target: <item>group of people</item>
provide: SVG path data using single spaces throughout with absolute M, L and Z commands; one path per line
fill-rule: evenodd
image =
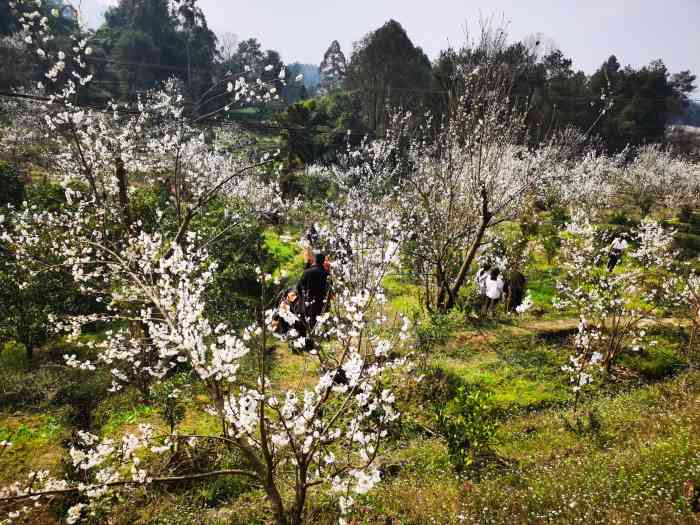
M 313 246 L 318 242 L 318 233 L 312 224 L 305 237 L 305 269 L 295 288 L 288 288 L 279 299 L 277 311 L 273 317 L 272 328 L 277 333 L 292 336 L 289 338 L 300 342 L 300 347 L 307 351 L 314 348 L 312 334 L 319 318 L 327 309 L 331 295 L 330 286 L 330 262 L 327 256 L 320 252 L 313 252 Z
M 509 272 L 509 277 L 505 279 L 500 269 L 485 262 L 476 273 L 475 280 L 480 295 L 482 299 L 482 312 L 486 314 L 495 311 L 497 304 L 504 300 L 507 311 L 515 311 L 522 303 L 525 297 L 526 279 L 522 273 L 516 270 Z M 629 246 L 623 234 L 615 237 L 610 245 L 608 252 L 607 271 L 612 272 L 621 260 L 624 252 Z
M 300 346 L 307 350 L 313 349 L 313 340 L 311 336 L 319 317 L 327 310 L 330 298 L 330 263 L 325 254 L 313 251 L 313 247 L 317 245 L 319 236 L 315 226 L 311 225 L 304 238 L 305 269 L 296 287 L 287 289 L 279 299 L 277 311 L 273 319 L 273 331 L 282 334 L 289 334 L 303 342 Z M 504 300 L 506 311 L 514 312 L 521 305 L 524 299 L 526 286 L 526 278 L 519 270 L 511 270 L 506 279 L 498 267 L 485 263 L 478 269 L 475 279 L 482 301 L 482 310 L 484 314 L 493 313 L 500 302 Z M 621 236 L 615 238 L 611 244 L 608 255 L 607 268 L 611 273 L 619 262 L 629 243 Z
M 484 263 L 477 272 L 475 279 L 482 301 L 482 310 L 484 314 L 491 313 L 495 311 L 497 305 L 501 300 L 505 300 L 506 308 L 507 311 L 515 311 L 517 307 L 521 305 L 525 294 L 526 278 L 519 270 L 512 270 L 506 280 L 498 267 L 493 267 L 488 263 Z

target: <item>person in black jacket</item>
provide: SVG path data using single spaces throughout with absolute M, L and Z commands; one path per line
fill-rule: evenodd
M 303 319 L 309 332 L 311 332 L 315 326 L 317 317 L 323 313 L 325 309 L 329 290 L 329 266 L 328 261 L 325 255 L 321 253 L 316 253 L 313 265 L 309 269 L 305 270 L 297 286 L 297 290 L 301 303 Z
M 517 307 L 518 307 L 522 304 L 525 294 L 527 281 L 524 275 L 518 270 L 512 270 L 506 284 L 507 290 L 506 294 L 507 300 L 507 310 L 511 312 L 515 312 Z

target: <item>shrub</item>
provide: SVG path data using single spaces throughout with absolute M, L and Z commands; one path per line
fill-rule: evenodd
M 152 390 L 152 400 L 159 414 L 165 421 L 168 425 L 172 435 L 175 431 L 176 427 L 182 422 L 186 414 L 186 408 L 185 403 L 186 399 L 190 397 L 189 386 L 186 374 L 179 374 L 165 382 L 157 384 Z
M 568 212 L 564 207 L 558 206 L 554 206 L 551 210 L 551 222 L 562 229 L 566 224 L 570 222 L 571 218 Z
M 450 461 L 458 473 L 463 472 L 473 465 L 480 455 L 488 451 L 495 440 L 496 428 L 496 422 L 490 395 L 479 389 L 469 389 L 462 386 L 457 389 L 457 394 L 455 398 L 437 411 L 436 418 L 439 432 L 447 443 Z
M 438 366 L 431 366 L 424 372 L 422 381 L 419 384 L 419 392 L 422 399 L 425 403 L 434 405 L 435 411 L 444 406 L 457 395 L 458 389 L 464 386 L 463 380 L 455 373 L 448 371 Z
M 676 353 L 671 349 L 665 347 L 654 346 L 635 354 L 627 354 L 621 360 L 621 364 L 636 371 L 645 379 L 650 381 L 663 379 L 672 375 L 684 368 L 684 364 Z

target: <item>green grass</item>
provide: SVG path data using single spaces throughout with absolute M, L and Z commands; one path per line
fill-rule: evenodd
M 55 414 L 44 414 L 43 415 L 29 416 L 25 419 L 9 416 L 0 425 L 0 441 L 9 441 L 16 445 L 27 443 L 42 444 L 50 443 L 64 428 Z
M 383 279 L 382 283 L 392 311 L 406 315 L 410 315 L 420 308 L 419 297 L 419 287 L 396 275 L 390 274 Z
M 557 273 L 555 269 L 551 267 L 541 269 L 539 268 L 533 268 L 527 283 L 527 288 L 533 300 L 535 307 L 541 308 L 547 310 L 552 310 L 552 300 L 556 295 L 556 285 Z
M 0 484 L 17 480 L 27 474 L 30 469 L 46 469 L 55 470 L 59 464 L 64 453 L 60 445 L 61 441 L 69 436 L 71 430 L 65 425 L 62 411 L 55 410 L 51 413 L 35 414 L 28 412 L 0 413 L 0 441 L 7 441 L 13 444 L 0 453 Z
M 382 517 L 393 517 L 392 523 L 471 523 L 475 524 L 586 523 L 630 524 L 635 523 L 696 523 L 685 495 L 687 483 L 700 484 L 700 435 L 696 432 L 700 421 L 700 376 L 696 374 L 644 387 L 610 399 L 598 399 L 585 407 L 597 410 L 601 423 L 600 431 L 577 434 L 566 429 L 561 417 L 571 417 L 570 409 L 555 407 L 508 418 L 501 425 L 495 450 L 502 459 L 502 465 L 493 464 L 480 481 L 459 479 L 445 463 L 446 451 L 440 440 L 417 438 L 393 453 L 390 461 L 408 461 L 398 476 L 386 480 L 362 502 L 352 519 L 361 524 L 382 523 Z
M 290 278 L 296 278 L 300 276 L 303 270 L 303 266 L 304 262 L 301 256 L 301 250 L 296 244 L 294 240 L 287 242 L 283 241 L 278 233 L 270 228 L 263 233 L 265 249 L 273 258 L 277 267 L 274 272 L 274 276 L 277 277 L 284 272 L 288 274 Z
M 379 463 L 385 474 L 383 482 L 369 494 L 355 497 L 359 503 L 349 521 L 357 524 L 396 523 L 416 524 L 609 523 L 693 523 L 689 506 L 683 495 L 687 480 L 700 486 L 700 375 L 688 373 L 681 355 L 685 339 L 680 326 L 666 326 L 649 329 L 658 343 L 637 354 L 622 355 L 617 365 L 629 373 L 584 396 L 580 414 L 593 413 L 600 426 L 579 434 L 569 430 L 563 418 L 572 419 L 569 377 L 560 369 L 571 353 L 568 337 L 576 323 L 550 307 L 555 291 L 556 271 L 540 261 L 528 272 L 530 293 L 546 317 L 507 317 L 476 324 L 458 310 L 436 323 L 436 337 L 444 334 L 427 358 L 447 385 L 422 384 L 401 400 L 402 421 L 393 432 L 389 448 L 380 450 Z M 267 523 L 271 517 L 262 492 L 255 487 L 224 479 L 174 488 L 167 496 L 156 491 L 149 499 L 140 494 L 116 504 L 109 517 L 116 523 Z M 462 384 L 490 391 L 499 426 L 492 452 L 483 469 L 457 477 L 450 462 L 445 441 L 439 437 L 435 417 L 435 398 Z M 12 453 L 0 457 L 0 479 L 10 479 L 40 465 L 58 473 L 72 430 L 60 415 L 62 408 L 47 402 L 41 415 L 26 408 L 0 416 L 0 438 L 17 442 Z M 146 421 L 160 432 L 166 429 L 156 409 L 143 403 L 134 390 L 103 398 L 93 414 L 93 432 L 115 438 Z M 317 357 L 292 354 L 285 344 L 277 344 L 267 358 L 274 390 L 312 388 L 318 365 Z M 189 401 L 180 433 L 220 435 L 220 421 L 203 410 L 210 399 L 200 387 Z M 398 275 L 388 275 L 384 281 L 391 313 L 411 314 L 419 309 L 419 288 Z M 302 261 L 296 243 L 282 241 L 280 234 L 270 229 L 265 232 L 265 247 L 279 265 L 293 275 L 301 270 Z M 21 346 L 11 345 L 0 355 L 0 364 L 30 383 L 41 375 L 27 364 Z M 311 498 L 315 525 L 337 522 L 335 507 L 315 492 Z M 40 351 L 49 360 L 71 349 L 65 341 L 58 340 Z M 253 355 L 242 362 L 241 377 L 251 377 Z M 220 451 L 205 451 L 201 461 L 220 461 Z
M 101 432 L 105 435 L 113 436 L 119 433 L 126 427 L 132 426 L 150 419 L 155 415 L 155 410 L 152 406 L 141 405 L 141 406 L 117 408 L 109 414 L 106 421 L 101 428 Z

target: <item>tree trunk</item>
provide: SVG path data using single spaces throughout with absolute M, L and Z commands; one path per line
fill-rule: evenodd
M 292 523 L 289 519 L 288 514 L 284 506 L 281 496 L 273 483 L 266 483 L 265 489 L 266 489 L 267 496 L 272 506 L 276 525 L 291 525 Z
M 483 238 L 488 225 L 489 217 L 484 221 L 482 221 L 476 236 L 460 268 L 454 284 L 447 294 L 443 292 L 442 297 L 442 303 L 438 304 L 438 308 L 445 311 L 452 309 L 455 305 L 456 298 L 463 284 Z
M 454 307 L 456 298 L 462 286 L 486 231 L 489 225 L 493 215 L 489 209 L 488 200 L 488 195 L 486 189 L 482 188 L 481 192 L 482 204 L 482 212 L 481 223 L 470 248 L 465 258 L 462 263 L 454 284 L 450 290 L 446 302 L 444 306 L 444 310 L 448 310 Z
M 307 494 L 306 479 L 307 481 L 307 465 L 300 466 L 297 482 L 294 506 L 291 513 L 291 525 L 302 525 L 303 521 L 305 502 Z
M 132 223 L 131 212 L 130 214 L 128 195 L 128 184 L 126 171 L 122 159 L 118 158 L 116 162 L 116 177 L 118 182 L 119 194 L 119 201 L 125 228 L 127 232 L 130 230 Z

